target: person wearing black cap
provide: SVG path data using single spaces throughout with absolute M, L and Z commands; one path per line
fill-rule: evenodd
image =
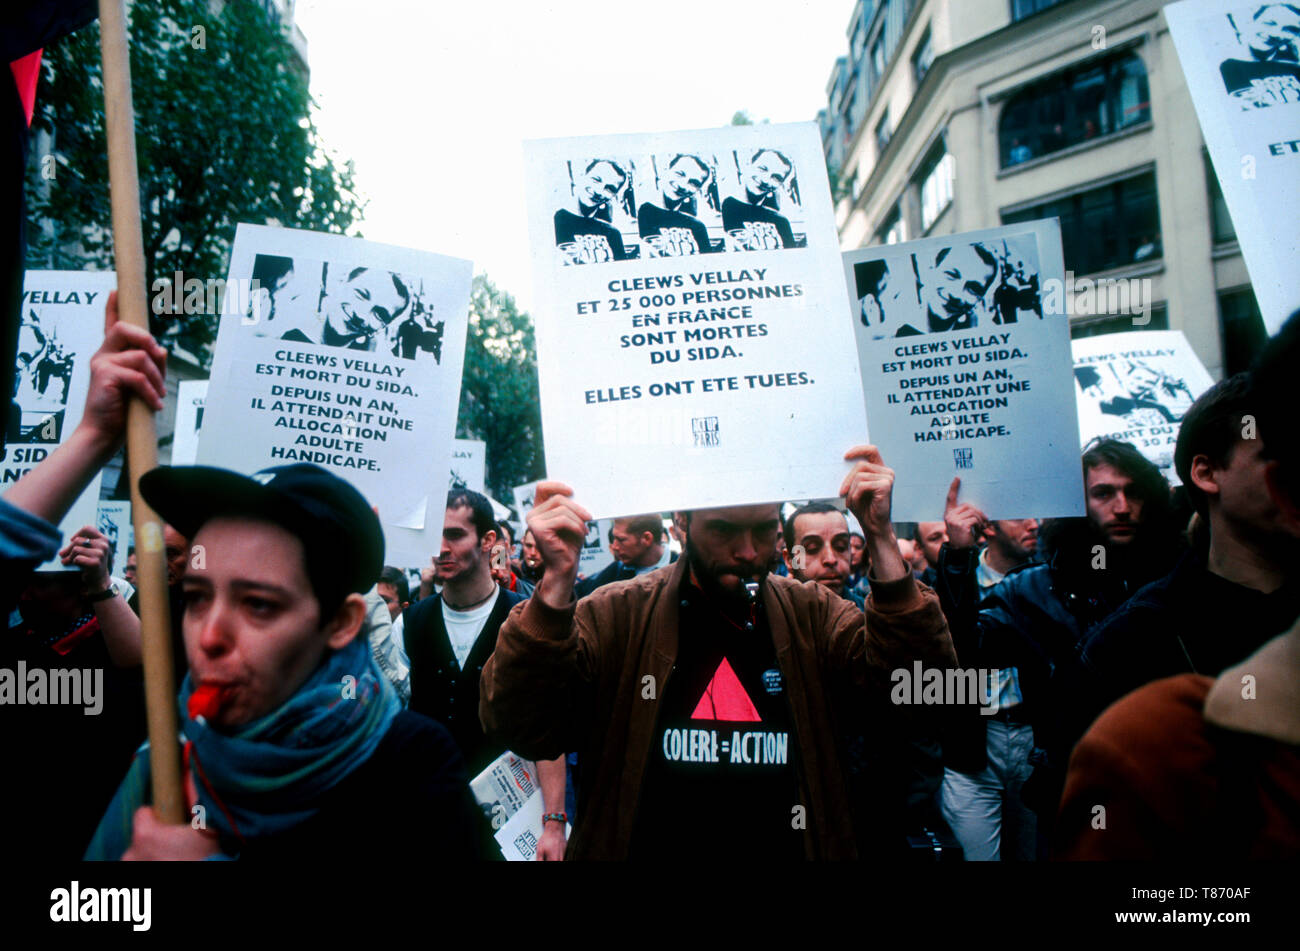
M 140 477 L 141 493 L 158 514 L 192 540 L 192 558 L 183 580 L 185 643 L 190 669 L 179 693 L 185 785 L 193 819 L 190 825 L 164 826 L 147 806 L 149 756 L 142 750 L 104 816 L 85 856 L 89 859 L 239 858 L 270 861 L 336 858 L 341 843 L 365 843 L 368 850 L 456 859 L 477 857 L 473 826 L 475 813 L 461 756 L 446 729 L 421 715 L 402 711 L 395 691 L 374 663 L 365 629 L 368 591 L 383 568 L 384 541 L 378 518 L 357 489 L 317 466 L 300 464 L 267 469 L 250 476 L 208 467 L 158 468 Z M 391 808 L 395 800 L 435 820 L 399 824 Z

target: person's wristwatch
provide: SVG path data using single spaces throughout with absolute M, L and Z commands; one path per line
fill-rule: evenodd
M 119 592 L 116 584 L 110 584 L 107 588 L 102 591 L 92 594 L 86 596 L 86 600 L 93 603 L 107 600 L 117 596 Z

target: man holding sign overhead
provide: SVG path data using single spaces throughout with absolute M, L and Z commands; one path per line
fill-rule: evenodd
M 546 759 L 577 748 L 582 769 L 578 818 L 566 857 L 575 859 L 758 858 L 853 858 L 856 850 L 836 728 L 847 705 L 862 705 L 867 691 L 888 689 L 891 671 L 914 663 L 945 668 L 956 665 L 951 640 L 935 594 L 915 582 L 895 540 L 889 517 L 894 476 L 874 446 L 858 446 L 845 455 L 854 464 L 839 490 L 864 529 L 873 572 L 865 614 L 821 585 L 769 575 L 780 523 L 778 504 L 736 505 L 675 514 L 686 540 L 684 556 L 671 566 L 601 588 L 577 604 L 571 595 L 589 514 L 565 484 L 541 483 L 528 523 L 546 568 L 533 598 L 512 611 L 483 670 L 480 716 L 488 733 L 524 756 Z

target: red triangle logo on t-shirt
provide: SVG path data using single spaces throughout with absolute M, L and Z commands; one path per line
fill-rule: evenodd
M 726 658 L 724 657 L 690 718 L 694 720 L 718 720 L 736 722 L 761 722 L 761 718 L 752 702 Z

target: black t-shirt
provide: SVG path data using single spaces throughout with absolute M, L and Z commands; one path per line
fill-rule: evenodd
M 683 584 L 677 661 L 660 696 L 657 722 L 640 798 L 630 852 L 631 858 L 678 860 L 695 856 L 719 860 L 803 860 L 807 818 L 801 808 L 797 768 L 799 759 L 785 689 L 768 623 L 758 602 L 747 617 L 729 615 L 697 588 Z
M 577 215 L 566 209 L 560 209 L 555 213 L 554 221 L 557 246 L 572 243 L 579 243 L 583 263 L 601 263 L 611 260 L 625 260 L 628 256 L 620 232 L 611 225 L 596 218 Z
M 1259 83 L 1262 91 L 1268 90 L 1281 101 L 1295 102 L 1300 100 L 1300 64 L 1275 61 L 1257 62 L 1253 61 L 1227 60 L 1221 64 L 1221 74 L 1228 92 L 1234 94 L 1240 93 Z
M 675 256 L 699 253 L 711 253 L 713 249 L 706 227 L 699 219 L 678 211 L 670 210 L 645 202 L 638 211 L 639 232 L 643 238 L 659 235 Z
M 734 198 L 729 196 L 722 204 L 722 213 L 724 229 L 729 232 L 739 229 L 748 229 L 756 231 L 763 240 L 765 248 L 775 248 L 778 239 L 782 248 L 791 248 L 797 246 L 789 220 L 773 210 Z

